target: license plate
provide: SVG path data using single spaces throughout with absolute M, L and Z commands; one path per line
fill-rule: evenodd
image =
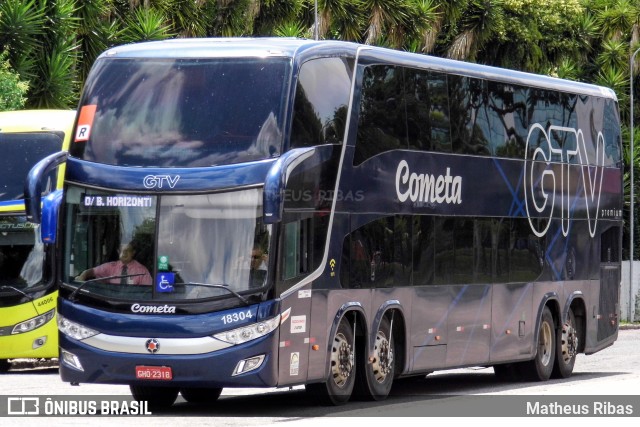
M 136 366 L 136 378 L 140 380 L 172 380 L 173 376 L 171 367 L 163 366 Z

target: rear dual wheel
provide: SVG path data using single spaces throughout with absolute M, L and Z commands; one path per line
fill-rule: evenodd
M 522 362 L 515 364 L 516 369 L 521 372 L 524 379 L 535 381 L 545 381 L 549 379 L 553 371 L 556 358 L 556 333 L 554 320 L 550 309 L 545 306 L 543 310 L 537 338 L 537 350 L 534 359 L 526 362 Z
M 574 366 L 579 346 L 579 340 L 575 316 L 573 310 L 570 309 L 567 316 L 567 320 L 562 326 L 557 329 L 556 338 L 556 354 L 555 363 L 552 374 L 552 378 L 567 378 L 571 376 Z
M 356 367 L 355 362 L 356 353 L 354 343 L 354 335 L 351 324 L 343 317 L 340 322 L 333 337 L 329 362 L 329 377 L 325 383 L 308 384 L 305 389 L 326 404 L 339 405 L 346 403 L 350 398 L 352 394 L 355 382 Z
M 395 374 L 395 343 L 392 336 L 392 328 L 390 320 L 386 316 L 382 318 L 376 335 L 373 350 L 369 358 L 365 352 L 360 358 L 357 393 L 357 397 L 369 400 L 382 400 L 386 398 L 390 392 Z

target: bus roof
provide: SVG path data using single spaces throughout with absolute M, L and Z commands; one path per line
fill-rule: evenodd
M 76 114 L 75 110 L 63 110 L 44 109 L 40 110 L 28 110 L 4 111 L 0 112 L 0 132 L 31 132 L 44 130 L 63 131 L 70 134 Z
M 557 90 L 564 92 L 588 95 L 618 100 L 612 89 L 596 85 L 572 81 L 541 75 L 455 60 L 448 59 L 344 41 L 326 40 L 321 41 L 305 39 L 268 37 L 266 38 L 206 38 L 176 39 L 132 44 L 115 47 L 104 52 L 100 57 L 141 58 L 210 58 L 233 57 L 289 57 L 295 60 L 313 52 L 325 55 L 349 54 L 355 56 L 359 51 L 367 56 L 381 61 L 428 69 L 445 73 L 456 74 L 513 84 Z

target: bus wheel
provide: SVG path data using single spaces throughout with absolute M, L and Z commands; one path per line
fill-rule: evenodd
M 222 391 L 222 388 L 180 388 L 180 393 L 185 400 L 190 403 L 196 403 L 200 404 L 205 403 L 212 403 L 216 401 L 219 397 Z
M 542 316 L 537 342 L 537 349 L 535 358 L 528 362 L 524 362 L 524 373 L 526 378 L 535 381 L 545 381 L 549 379 L 552 373 L 554 365 L 556 341 L 553 317 L 549 308 L 545 306 Z
M 556 356 L 552 376 L 554 378 L 567 378 L 571 376 L 574 366 L 579 345 L 578 333 L 576 329 L 576 322 L 573 310 L 570 309 L 568 315 L 567 322 L 558 328 L 556 336 Z
M 6 359 L 0 359 L 0 373 L 2 373 L 7 372 L 10 368 L 11 367 L 11 363 Z
M 306 386 L 306 390 L 315 396 L 321 399 L 325 404 L 340 405 L 346 403 L 350 398 L 353 391 L 356 368 L 354 363 L 355 357 L 354 338 L 354 334 L 350 324 L 344 317 L 340 322 L 332 341 L 330 358 L 329 363 L 329 377 L 325 383 L 309 384 Z
M 358 393 L 362 392 L 362 397 L 369 400 L 382 400 L 386 398 L 390 392 L 394 377 L 395 371 L 395 344 L 392 335 L 390 320 L 385 316 L 381 321 L 380 326 L 376 334 L 373 354 L 367 361 L 367 354 L 363 352 L 363 357 L 361 357 L 363 370 L 358 372 L 362 373 L 359 382 Z M 366 380 L 366 384 L 362 383 Z
M 130 390 L 133 397 L 136 401 L 147 401 L 149 406 L 152 411 L 166 409 L 172 406 L 178 395 L 179 389 L 172 387 L 160 387 L 144 386 L 130 385 Z

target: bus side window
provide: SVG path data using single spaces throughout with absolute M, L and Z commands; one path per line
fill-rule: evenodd
M 410 216 L 388 216 L 366 223 L 355 230 L 343 241 L 343 262 L 346 257 L 349 262 L 342 267 L 348 270 L 348 278 L 345 271 L 341 271 L 341 283 L 351 288 L 379 288 L 410 285 L 412 272 L 412 246 L 411 237 L 413 225 Z
M 290 144 L 291 148 L 304 147 L 325 144 L 341 144 L 344 137 L 345 125 L 350 93 L 353 67 L 353 60 L 342 58 L 320 58 L 305 62 L 301 67 L 297 83 L 293 113 Z
M 446 152 L 451 152 L 448 93 L 447 92 L 447 80 L 445 74 L 424 70 L 405 68 L 405 92 L 407 119 L 407 133 L 409 141 L 409 148 L 425 151 Z
M 283 251 L 282 280 L 292 279 L 310 273 L 316 265 L 316 260 L 320 252 L 314 245 L 314 218 L 306 218 L 295 221 L 284 223 Z
M 365 68 L 363 77 L 356 144 L 353 164 L 357 165 L 378 154 L 391 150 L 408 148 L 405 105 L 403 68 L 389 65 L 375 65 Z
M 487 82 L 483 80 L 461 76 L 449 75 L 448 84 L 450 107 L 452 150 L 456 153 L 476 155 L 490 155 L 489 146 L 491 138 L 490 133 L 490 124 L 488 110 L 488 95 Z

